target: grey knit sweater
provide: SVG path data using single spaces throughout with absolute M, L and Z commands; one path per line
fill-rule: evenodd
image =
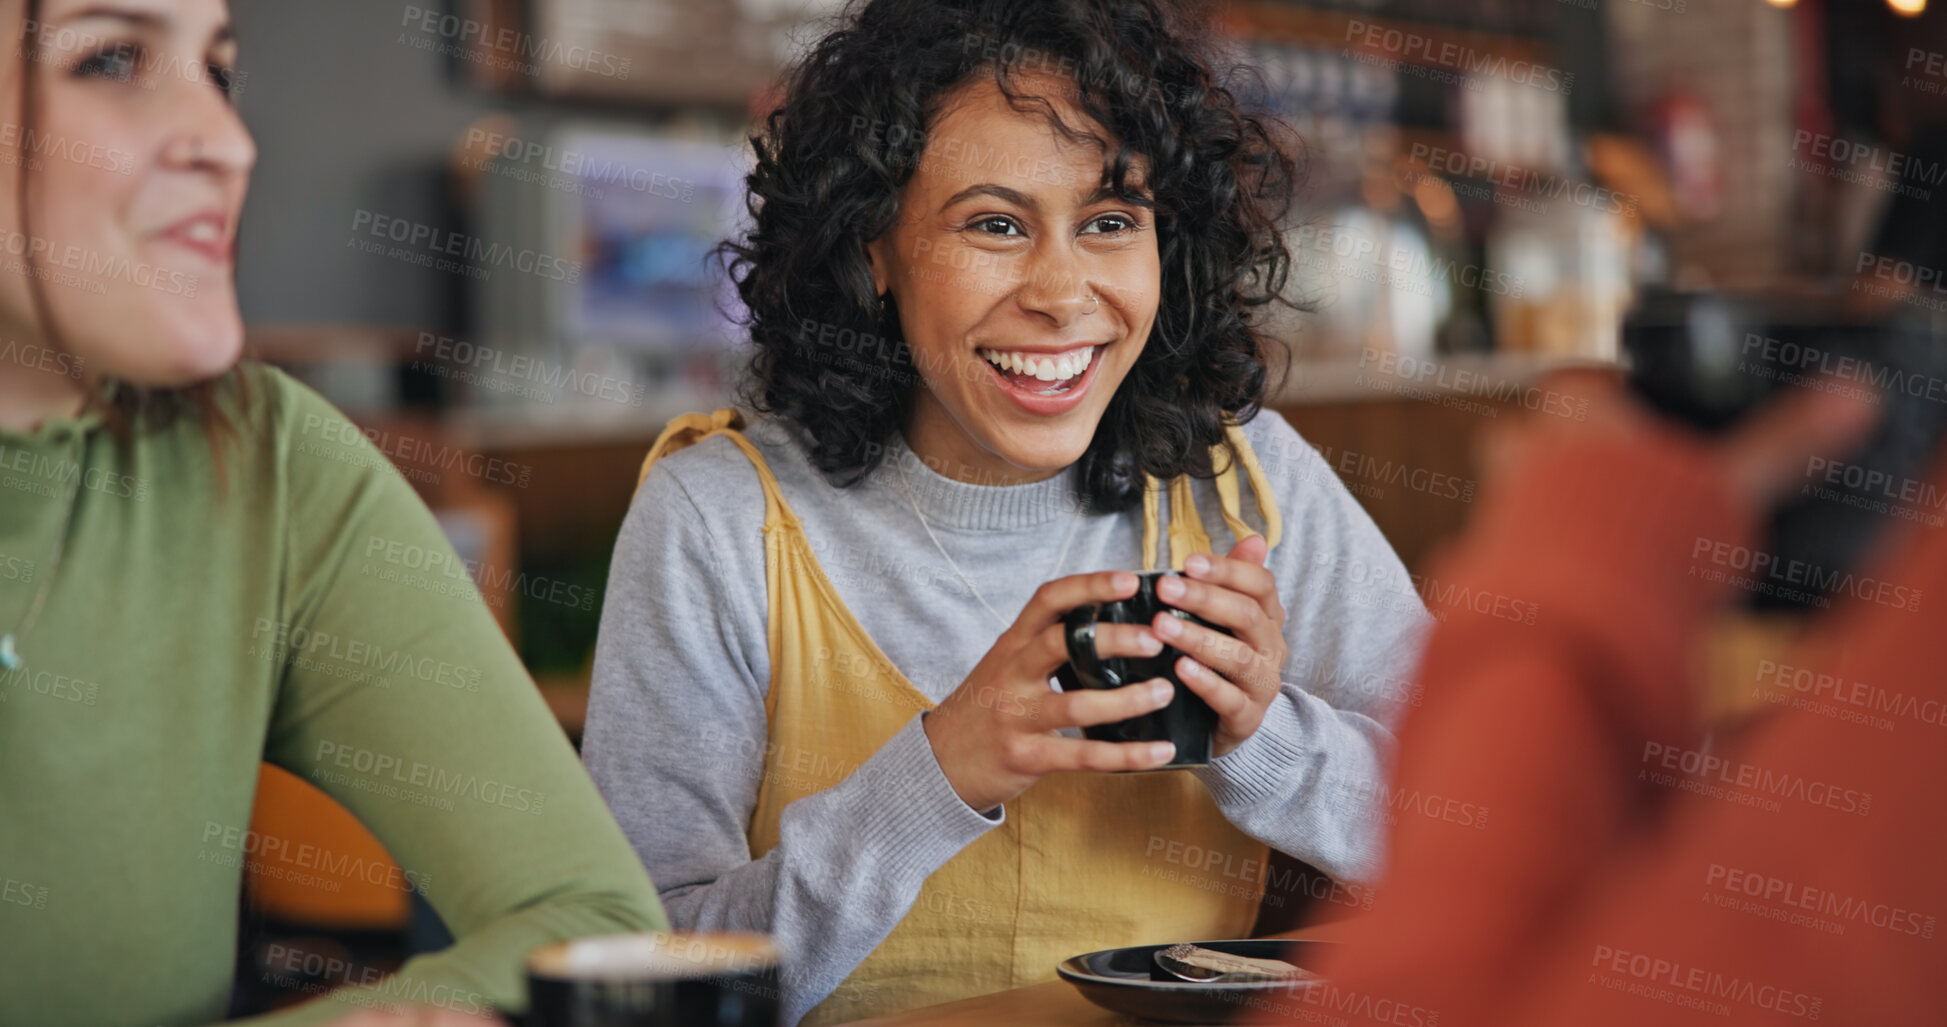
M 768 931 L 787 952 L 786 1024 L 793 1024 L 840 983 L 903 918 L 929 874 L 999 822 L 966 806 L 949 787 L 916 718 L 843 782 L 785 808 L 778 847 L 753 861 L 745 837 L 763 766 L 769 666 L 762 494 L 756 472 L 732 442 L 718 437 L 661 460 L 637 495 L 617 542 L 598 644 L 584 748 L 586 765 L 649 871 L 676 927 Z M 1379 869 L 1379 817 L 1369 805 L 1387 777 L 1395 724 L 1429 619 L 1391 548 L 1319 456 L 1281 417 L 1266 411 L 1244 429 L 1274 485 L 1285 531 L 1270 559 L 1287 612 L 1288 661 L 1284 693 L 1253 737 L 1197 774 L 1233 823 L 1245 832 L 1342 880 L 1367 880 Z M 1076 516 L 1072 473 L 1017 487 L 968 484 L 937 474 L 896 439 L 887 458 L 902 464 L 910 492 L 889 464 L 850 490 L 834 488 L 814 469 L 784 424 L 763 420 L 750 429 L 841 597 L 876 642 L 919 690 L 937 702 L 956 688 L 1002 629 L 937 549 L 912 508 L 916 502 L 952 560 L 1000 615 L 1011 620 L 1044 580 L 1085 571 L 1141 568 L 1141 513 Z M 1231 544 L 1212 488 L 1198 482 L 1200 513 L 1219 553 Z M 1260 525 L 1247 483 L 1246 520 Z

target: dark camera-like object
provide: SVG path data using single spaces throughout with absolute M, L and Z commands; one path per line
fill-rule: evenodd
M 1947 358 L 1930 313 L 1903 306 L 1889 313 L 1867 312 L 1841 294 L 1652 293 L 1625 320 L 1622 340 L 1630 386 L 1640 399 L 1662 414 L 1707 433 L 1721 433 L 1788 389 L 1850 390 L 1876 404 L 1881 411 L 1870 437 L 1853 452 L 1810 458 L 1789 493 L 1769 515 L 1764 539 L 1755 548 L 1731 548 L 1700 539 L 1695 561 L 1700 573 L 1722 574 L 1745 591 L 1749 605 L 1762 610 L 1818 610 L 1848 596 L 1884 604 L 1918 603 L 1919 593 L 1906 584 L 1870 578 L 1862 565 L 1873 542 L 1894 524 L 1909 520 L 1931 525 L 1947 524 L 1947 488 L 1932 480 L 1933 458 L 1947 424 Z

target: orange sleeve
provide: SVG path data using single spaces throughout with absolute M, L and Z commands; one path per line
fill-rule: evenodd
M 1465 545 L 1437 563 L 1421 589 L 1442 623 L 1430 640 L 1421 671 L 1424 701 L 1401 728 L 1398 775 L 1388 795 L 1389 861 L 1372 913 L 1350 926 L 1341 957 L 1318 968 L 1336 982 L 1326 1013 L 1350 1023 L 1451 1025 L 1480 1022 L 1534 941 L 1556 929 L 1567 902 L 1636 821 L 1650 797 L 1634 778 L 1645 738 L 1683 744 L 1696 689 L 1678 673 L 1695 630 L 1725 588 L 1691 575 L 1689 555 L 1700 539 L 1744 545 L 1751 528 L 1694 442 L 1660 432 L 1649 441 L 1544 453 L 1488 498 Z
M 1402 729 L 1389 867 L 1371 915 L 1352 925 L 1342 950 L 1318 967 L 1335 983 L 1310 993 L 1285 1021 L 1453 1027 L 1536 1024 L 1923 1023 L 1947 1007 L 1935 918 L 1947 901 L 1947 879 L 1931 868 L 1947 835 L 1933 786 L 1947 779 L 1947 635 L 1929 613 L 1910 605 L 1855 603 L 1831 614 L 1800 660 L 1846 701 L 1769 714 L 1707 747 L 1696 737 L 1688 654 L 1726 588 L 1699 577 L 1703 545 L 1746 545 L 1751 527 L 1696 450 L 1677 438 L 1548 458 L 1489 502 L 1464 546 L 1441 563 L 1427 587 L 1455 598 L 1422 663 L 1425 702 Z M 1947 580 L 1947 529 L 1928 529 L 1868 570 L 1922 594 Z M 1655 783 L 1657 744 L 1719 759 L 1695 792 Z M 1433 814 L 1448 797 L 1478 808 L 1471 827 Z M 1509 597 L 1537 609 L 1532 624 L 1496 615 Z M 1845 716 L 1847 705 L 1884 710 L 1876 719 Z
M 1938 938 L 1939 918 L 1947 908 L 1947 877 L 1937 867 L 1947 830 L 1938 788 L 1947 778 L 1947 638 L 1928 599 L 1947 583 L 1947 528 L 1908 526 L 1893 533 L 1884 556 L 1859 572 L 1906 592 L 1842 606 L 1791 659 L 1803 705 L 1772 712 L 1722 741 L 1721 790 L 1676 793 L 1655 825 L 1591 879 L 1560 935 L 1537 941 L 1531 985 L 1509 994 L 1496 1023 L 1613 1025 L 1758 1023 L 1913 1024 L 1941 1022 L 1947 1005 L 1947 943 Z M 1734 792 L 1768 798 L 1764 804 L 1731 799 Z

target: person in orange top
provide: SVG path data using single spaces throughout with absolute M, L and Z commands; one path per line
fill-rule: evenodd
M 1947 532 L 1903 520 L 1880 541 L 1880 562 L 1860 570 L 1900 590 L 1818 615 L 1791 661 L 1791 673 L 1850 698 L 1809 710 L 1779 706 L 1708 735 L 1699 727 L 1701 688 L 1693 656 L 1715 614 L 1740 593 L 1707 575 L 1716 546 L 1755 546 L 1761 512 L 1801 485 L 1811 455 L 1839 456 L 1870 427 L 1872 406 L 1831 394 L 1803 393 L 1769 405 L 1724 439 L 1705 440 L 1642 412 L 1604 378 L 1576 383 L 1592 400 L 1587 424 L 1517 431 L 1489 441 L 1494 482 L 1472 531 L 1433 571 L 1443 586 L 1523 600 L 1539 611 L 1533 625 L 1456 607 L 1433 635 L 1419 674 L 1426 701 L 1403 725 L 1395 796 L 1436 795 L 1477 806 L 1482 826 L 1401 814 L 1373 913 L 1348 926 L 1345 944 L 1314 966 L 1334 983 L 1302 994 L 1278 1022 L 1410 1025 L 1833 1023 L 1850 1025 L 1935 1023 L 1947 1007 L 1947 962 L 1935 919 L 1947 906 L 1947 878 L 1935 867 L 1947 835 L 1936 787 L 1946 779 L 1947 636 L 1925 602 L 1947 590 Z M 1881 723 L 1842 714 L 1855 699 L 1882 708 Z

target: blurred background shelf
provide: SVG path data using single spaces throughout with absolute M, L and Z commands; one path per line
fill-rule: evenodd
M 1284 389 L 1269 400 L 1268 405 L 1279 408 L 1372 401 L 1399 401 L 1404 398 L 1430 402 L 1444 398 L 1490 398 L 1518 390 L 1551 372 L 1574 369 L 1616 369 L 1617 363 L 1610 359 L 1538 353 L 1489 353 L 1417 358 L 1377 351 L 1362 358 L 1294 362 Z

